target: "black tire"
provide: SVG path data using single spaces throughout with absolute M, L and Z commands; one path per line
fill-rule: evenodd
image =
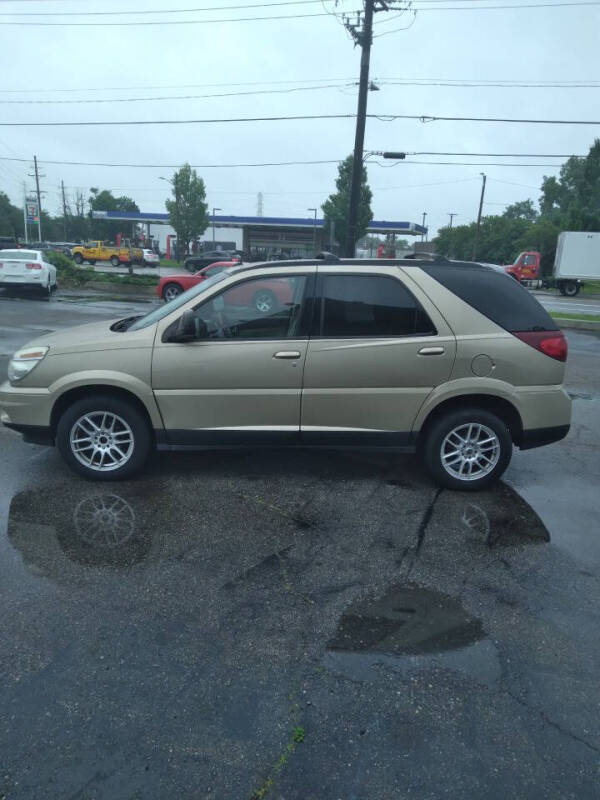
M 253 306 L 259 313 L 268 314 L 277 308 L 277 300 L 273 292 L 267 289 L 263 289 L 258 291 L 254 294 L 253 301 Z
M 512 437 L 507 425 L 496 415 L 484 409 L 473 407 L 448 412 L 426 427 L 421 448 L 421 454 L 426 468 L 437 484 L 445 488 L 458 490 L 475 491 L 486 487 L 499 480 L 509 464 L 512 453 Z M 472 424 L 482 426 L 494 433 L 497 445 L 497 451 L 487 449 L 495 445 L 483 445 L 487 455 L 483 455 L 484 459 L 491 456 L 496 462 L 492 469 L 479 477 L 469 478 L 465 471 L 465 478 L 458 478 L 454 467 L 450 463 L 447 468 L 442 461 L 442 447 L 461 447 L 452 443 L 446 443 L 446 438 L 455 430 Z M 446 451 L 446 459 L 453 454 Z M 464 455 L 471 457 L 468 449 Z M 485 443 L 486 440 L 480 437 L 480 441 Z M 464 462 L 461 456 L 459 463 Z M 482 431 L 483 437 L 488 435 Z M 484 461 L 484 469 L 488 468 Z M 478 458 L 474 452 L 473 458 Z
M 574 281 L 568 281 L 563 284 L 564 291 L 564 295 L 568 297 L 575 297 L 579 292 L 580 288 L 579 284 Z
M 179 284 L 175 283 L 167 283 L 163 288 L 162 296 L 165 302 L 169 302 L 179 295 L 183 293 L 183 289 Z
M 561 284 L 559 287 L 559 291 L 562 296 L 565 296 L 566 294 L 565 290 L 563 285 Z
M 80 265 L 82 264 L 84 259 L 83 260 L 82 254 L 78 252 L 74 254 L 73 259 L 74 260 L 76 264 Z
M 88 259 L 88 263 L 93 266 L 95 265 L 96 261 L 95 259 Z
M 142 468 L 148 458 L 152 445 L 152 433 L 145 417 L 135 405 L 125 400 L 107 395 L 89 395 L 77 401 L 64 412 L 57 425 L 56 436 L 57 447 L 69 467 L 74 471 L 90 480 L 110 481 L 123 479 L 129 477 Z M 78 421 L 87 414 L 105 414 L 118 416 L 129 428 L 132 440 L 126 461 L 112 469 L 102 470 L 98 467 L 87 466 L 74 454 L 71 443 L 71 431 Z
M 110 257 L 110 262 L 113 267 L 117 267 L 121 264 L 120 263 L 118 256 L 114 255 Z
M 50 281 L 50 279 L 48 279 L 48 283 L 46 286 L 40 287 L 42 294 L 43 298 L 47 300 L 48 301 L 50 301 L 52 293 L 52 287 Z

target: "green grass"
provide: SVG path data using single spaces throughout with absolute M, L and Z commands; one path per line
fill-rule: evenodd
M 155 275 L 134 275 L 114 273 L 94 272 L 91 280 L 95 282 L 107 283 L 119 285 L 156 286 L 160 278 Z
M 600 281 L 586 281 L 581 291 L 582 294 L 600 294 Z
M 585 321 L 591 321 L 600 322 L 600 314 L 584 314 L 576 312 L 572 313 L 568 312 L 557 312 L 551 311 L 550 314 L 553 318 L 560 320 L 561 319 L 571 319 Z

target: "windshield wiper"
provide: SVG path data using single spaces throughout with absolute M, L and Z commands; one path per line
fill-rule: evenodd
M 117 332 L 123 332 L 127 330 L 136 320 L 141 319 L 144 315 L 140 314 L 127 317 L 117 321 L 110 328 L 111 330 Z

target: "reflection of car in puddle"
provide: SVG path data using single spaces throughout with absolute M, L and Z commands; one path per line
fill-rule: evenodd
M 404 672 L 422 668 L 444 668 L 469 673 L 486 682 L 493 682 L 501 674 L 495 646 L 488 640 L 481 621 L 467 613 L 457 598 L 413 584 L 391 588 L 380 598 L 357 601 L 344 612 L 334 636 L 330 641 L 324 664 L 330 669 L 344 673 L 358 680 L 375 680 L 382 667 L 397 672 Z

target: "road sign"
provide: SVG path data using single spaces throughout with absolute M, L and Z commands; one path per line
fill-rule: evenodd
M 30 224 L 39 222 L 39 213 L 37 201 L 26 200 L 26 207 L 27 223 Z

